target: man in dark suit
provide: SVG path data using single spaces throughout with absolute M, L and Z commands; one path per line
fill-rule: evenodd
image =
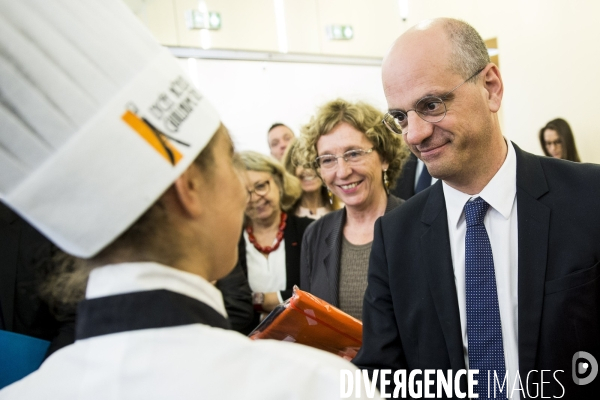
M 411 153 L 402 168 L 402 172 L 396 182 L 395 188 L 390 191 L 392 194 L 402 199 L 407 200 L 416 194 L 425 189 L 437 181 L 437 179 L 432 177 L 429 173 L 424 163 Z
M 500 380 L 509 377 L 501 398 L 555 397 L 573 399 L 595 399 L 600 389 L 600 377 L 583 384 L 597 373 L 600 356 L 600 218 L 597 202 L 600 195 L 600 166 L 576 164 L 528 154 L 503 138 L 497 115 L 503 95 L 503 83 L 497 67 L 490 62 L 482 39 L 472 27 L 458 20 L 442 19 L 422 22 L 402 35 L 395 43 L 383 64 L 383 84 L 389 108 L 385 121 L 389 128 L 403 135 L 412 152 L 426 164 L 431 175 L 441 180 L 376 222 L 363 315 L 363 347 L 353 362 L 366 369 L 419 370 L 429 369 L 458 371 L 467 368 L 479 370 L 477 392 L 480 398 L 486 398 L 487 371 L 497 371 Z

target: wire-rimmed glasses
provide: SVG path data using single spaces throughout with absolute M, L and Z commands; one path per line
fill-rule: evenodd
M 447 108 L 444 100 L 453 92 L 464 84 L 478 75 L 485 68 L 482 68 L 467 79 L 442 96 L 427 96 L 422 98 L 416 103 L 414 108 L 405 111 L 399 110 L 391 110 L 385 114 L 382 121 L 391 132 L 398 134 L 402 134 L 407 133 L 408 123 L 408 112 L 413 111 L 423 120 L 427 122 L 434 123 L 442 121 L 445 117 L 447 112 Z
M 341 158 L 347 163 L 351 164 L 355 164 L 361 162 L 367 154 L 371 153 L 375 148 L 366 149 L 355 149 L 347 151 L 341 155 L 326 154 L 318 157 L 315 160 L 315 166 L 323 170 L 331 170 L 335 168 L 338 164 L 338 159 Z
M 256 194 L 258 198 L 265 196 L 270 190 L 270 181 L 268 180 L 264 180 L 266 181 L 261 181 L 254 184 L 254 189 L 250 190 L 247 190 L 248 195 L 248 199 L 252 199 L 252 194 Z

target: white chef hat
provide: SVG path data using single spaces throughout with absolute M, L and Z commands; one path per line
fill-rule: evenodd
M 219 126 L 219 117 L 211 105 L 192 85 L 175 59 L 155 41 L 137 19 L 120 0 L 0 0 L 0 197 L 66 252 L 81 257 L 93 256 L 116 238 L 144 213 L 193 161 L 205 146 Z

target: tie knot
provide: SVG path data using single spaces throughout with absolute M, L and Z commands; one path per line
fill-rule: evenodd
M 467 202 L 464 209 L 467 227 L 483 224 L 484 218 L 489 207 L 488 203 L 480 197 L 479 197 L 474 200 Z

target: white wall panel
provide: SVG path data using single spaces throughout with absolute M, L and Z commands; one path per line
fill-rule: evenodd
M 209 60 L 181 60 L 183 66 L 188 69 L 201 91 L 215 105 L 224 123 L 229 129 L 239 150 L 255 150 L 268 154 L 266 135 L 271 123 L 278 121 L 287 124 L 297 133 L 302 125 L 307 123 L 316 110 L 317 106 L 337 97 L 366 101 L 383 110 L 387 109 L 380 81 L 380 67 L 312 64 Z

